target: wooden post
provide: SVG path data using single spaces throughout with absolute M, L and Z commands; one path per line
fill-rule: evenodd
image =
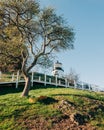
M 61 85 L 61 80 L 59 80 L 59 85 Z
M 82 86 L 82 90 L 84 90 L 84 83 L 82 81 L 81 86 Z
M 69 86 L 69 80 L 68 82 L 68 88 Z
M 57 87 L 57 74 L 55 78 L 56 84 Z
M 14 72 L 12 75 L 12 83 L 14 80 Z
M 0 70 L 0 80 L 2 77 L 2 72 Z
M 31 80 L 31 85 L 33 88 L 33 84 L 34 76 L 34 72 L 32 72 L 32 73 L 31 77 L 32 75 Z
M 44 84 L 46 87 L 46 74 L 44 74 Z
M 91 84 L 89 84 L 89 89 L 91 92 Z
M 39 81 L 41 81 L 41 76 L 39 76 Z
M 76 81 L 74 79 L 74 88 L 77 88 Z
M 51 78 L 49 78 L 49 83 L 51 83 Z
M 19 78 L 19 70 L 17 73 L 16 85 L 16 88 L 18 88 L 18 84 Z
M 66 79 L 65 77 L 65 86 L 68 87 L 67 77 Z

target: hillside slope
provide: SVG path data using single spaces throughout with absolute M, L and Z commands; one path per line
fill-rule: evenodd
M 21 98 L 20 95 L 22 93 L 15 93 L 3 94 L 3 96 L 1 91 L 0 93 L 0 130 L 103 130 L 104 126 L 104 94 L 79 90 L 72 89 L 68 88 L 41 88 L 39 89 L 35 89 L 30 91 L 30 97 L 26 98 Z

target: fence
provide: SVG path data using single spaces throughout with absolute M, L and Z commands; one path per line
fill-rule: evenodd
M 41 83 L 45 85 L 46 86 L 47 84 L 56 86 L 69 87 L 79 89 L 92 91 L 96 91 L 100 90 L 98 88 L 98 86 L 90 84 L 83 82 L 79 81 L 81 82 L 75 82 L 75 80 L 73 84 L 70 82 L 69 81 L 67 78 L 61 78 L 57 76 L 46 75 L 46 74 L 32 72 L 31 74 L 30 72 L 31 80 L 31 85 L 32 87 L 34 82 L 39 83 Z M 7 84 L 12 83 L 10 84 L 14 83 L 16 84 L 16 88 L 18 88 L 18 84 L 22 82 L 25 83 L 25 81 L 22 74 L 19 73 L 19 70 L 17 73 L 13 73 L 13 74 L 10 73 L 6 74 L 0 73 L 0 82 L 1 86 L 3 84 Z

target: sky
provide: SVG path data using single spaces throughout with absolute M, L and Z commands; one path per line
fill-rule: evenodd
M 104 52 L 104 0 L 39 0 L 40 2 L 41 7 L 51 6 L 52 7 L 56 10 L 57 15 L 62 15 L 71 27 L 73 27 L 75 34 L 75 40 L 73 44 L 74 44 L 74 50 L 68 50 L 64 52 L 59 53 L 57 58 L 63 65 L 64 73 L 66 74 L 70 73 L 70 68 L 72 68 L 79 76 L 80 81 L 86 82 L 88 83 L 97 85 L 104 88 L 104 58 L 103 60 Z

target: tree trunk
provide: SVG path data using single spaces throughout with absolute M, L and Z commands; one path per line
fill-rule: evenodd
M 21 96 L 24 97 L 24 96 L 28 96 L 29 94 L 29 92 L 31 84 L 31 80 L 29 74 L 28 75 L 24 75 L 25 81 L 25 86 Z

